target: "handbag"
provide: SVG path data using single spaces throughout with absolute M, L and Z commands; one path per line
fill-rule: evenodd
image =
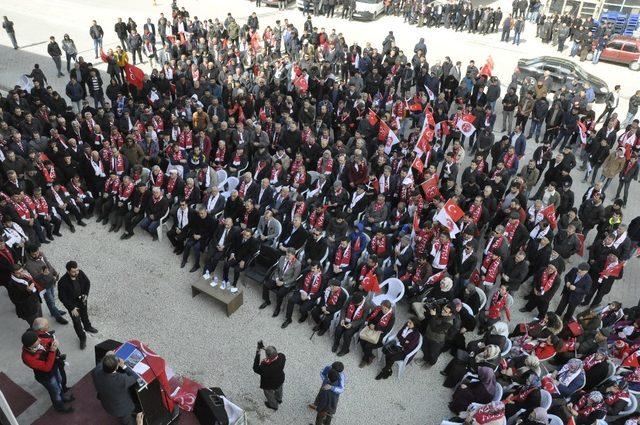
M 583 330 L 581 325 L 576 321 L 571 321 L 566 325 L 569 331 L 573 337 L 577 337 L 583 334 Z
M 381 331 L 373 330 L 369 327 L 365 326 L 360 332 L 359 336 L 361 340 L 368 342 L 372 344 L 378 344 L 382 332 Z
M 391 357 L 396 355 L 403 351 L 402 347 L 395 344 L 397 343 L 393 342 L 391 343 L 386 345 L 382 347 L 382 351 L 385 356 L 387 356 Z

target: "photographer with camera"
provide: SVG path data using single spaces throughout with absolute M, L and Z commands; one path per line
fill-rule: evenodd
M 442 300 L 439 299 L 425 305 L 426 311 L 426 316 L 424 320 L 427 321 L 424 336 L 424 342 L 422 346 L 423 356 L 423 367 L 428 368 L 436 364 L 438 358 L 441 353 L 446 341 L 446 337 L 450 329 L 453 325 L 453 313 L 454 307 L 452 303 L 442 304 Z
M 285 378 L 284 368 L 286 360 L 286 356 L 278 352 L 272 345 L 265 348 L 262 340 L 258 342 L 253 367 L 254 372 L 260 375 L 260 387 L 263 391 L 266 397 L 265 406 L 277 412 L 279 406 L 282 402 L 282 388 Z M 261 360 L 261 351 L 265 351 L 265 358 Z

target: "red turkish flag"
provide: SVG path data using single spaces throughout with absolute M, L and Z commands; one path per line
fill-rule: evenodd
M 455 222 L 456 222 L 461 218 L 463 217 L 464 213 L 462 209 L 450 199 L 444 204 L 444 209 L 448 216 Z
M 430 143 L 433 139 L 435 135 L 434 131 L 429 125 L 425 125 L 422 130 L 418 139 L 415 149 L 421 152 L 428 152 L 431 148 Z
M 373 268 L 365 277 L 362 282 L 362 288 L 367 292 L 372 292 L 376 294 L 380 293 L 380 288 L 377 276 L 374 272 Z
M 390 132 L 390 128 L 386 122 L 381 120 L 380 123 L 378 135 L 378 140 L 381 141 L 386 141 L 389 133 Z
M 128 83 L 138 88 L 138 89 L 142 89 L 144 82 L 144 72 L 139 68 L 133 65 L 126 63 L 125 68 L 126 79 Z
M 419 221 L 420 223 L 419 217 L 416 210 L 416 212 L 414 212 L 413 223 L 412 222 L 414 232 L 419 229 Z
M 431 178 L 420 184 L 423 190 L 424 194 L 425 200 L 430 201 L 429 202 L 439 195 L 439 191 L 437 186 L 438 184 L 438 176 L 434 174 Z
M 377 124 L 378 120 L 378 118 L 376 114 L 373 110 L 369 109 L 368 116 L 368 120 L 371 126 L 375 126 Z
M 106 63 L 108 62 L 108 58 L 107 56 L 101 48 L 100 50 L 100 56 L 102 61 Z
M 623 269 L 625 263 L 624 262 L 620 262 L 614 266 L 613 267 L 609 266 L 604 270 L 600 273 L 600 276 L 604 278 L 609 277 L 619 277 L 621 272 Z
M 552 203 L 550 205 L 542 209 L 540 212 L 544 218 L 548 221 L 552 229 L 556 229 L 557 227 L 557 222 L 555 214 L 555 207 Z
M 419 156 L 418 157 L 417 155 L 412 164 L 412 168 L 414 168 L 420 173 L 422 173 L 424 169 L 424 164 Z

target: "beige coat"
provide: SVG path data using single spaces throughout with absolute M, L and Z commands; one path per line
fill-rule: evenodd
M 613 150 L 606 159 L 603 165 L 603 176 L 606 178 L 613 178 L 619 174 L 624 168 L 626 160 L 624 157 L 617 156 L 617 152 Z

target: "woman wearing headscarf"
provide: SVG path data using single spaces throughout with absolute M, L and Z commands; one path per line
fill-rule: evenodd
M 471 403 L 488 403 L 492 401 L 496 391 L 497 387 L 494 370 L 486 366 L 482 366 L 478 368 L 478 378 L 463 383 L 453 392 L 452 400 L 448 405 L 450 410 L 457 414 L 467 409 Z
M 598 391 L 593 391 L 582 396 L 574 403 L 567 404 L 568 415 L 559 415 L 565 424 L 567 423 L 572 416 L 576 425 L 592 425 L 599 419 L 604 419 L 607 412 L 604 401 L 603 395 Z
M 509 394 L 506 398 L 502 398 L 505 404 L 505 411 L 506 417 L 510 417 L 514 415 L 522 409 L 526 410 L 521 416 L 527 417 L 535 408 L 540 406 L 541 399 L 540 390 L 541 382 L 539 377 L 534 374 L 529 374 L 525 384 L 516 386 L 509 390 Z
M 524 417 L 522 414 L 514 424 L 521 425 L 548 425 L 548 420 L 549 422 L 548 415 L 546 409 L 540 407 L 536 407 L 528 416 Z
M 572 358 L 559 371 L 555 371 L 551 375 L 554 379 L 555 384 L 558 392 L 563 399 L 571 396 L 577 391 L 583 387 L 586 381 L 585 370 L 584 372 L 583 363 L 580 359 Z
M 538 358 L 534 355 L 523 355 L 510 359 L 506 366 L 500 370 L 499 379 L 505 386 L 507 386 L 513 383 L 520 385 L 525 383 L 530 375 L 533 374 L 540 377 L 541 373 L 540 362 Z
M 475 374 L 478 369 L 483 366 L 488 367 L 495 371 L 500 361 L 500 349 L 497 345 L 477 346 L 477 351 L 464 352 L 460 350 L 454 358 L 449 363 L 441 373 L 442 375 L 447 376 L 442 386 L 453 388 L 458 385 L 466 373 L 470 372 Z
M 505 405 L 500 400 L 483 405 L 474 405 L 469 409 L 468 420 L 465 422 L 471 425 L 500 425 L 504 424 L 506 420 L 505 413 Z

